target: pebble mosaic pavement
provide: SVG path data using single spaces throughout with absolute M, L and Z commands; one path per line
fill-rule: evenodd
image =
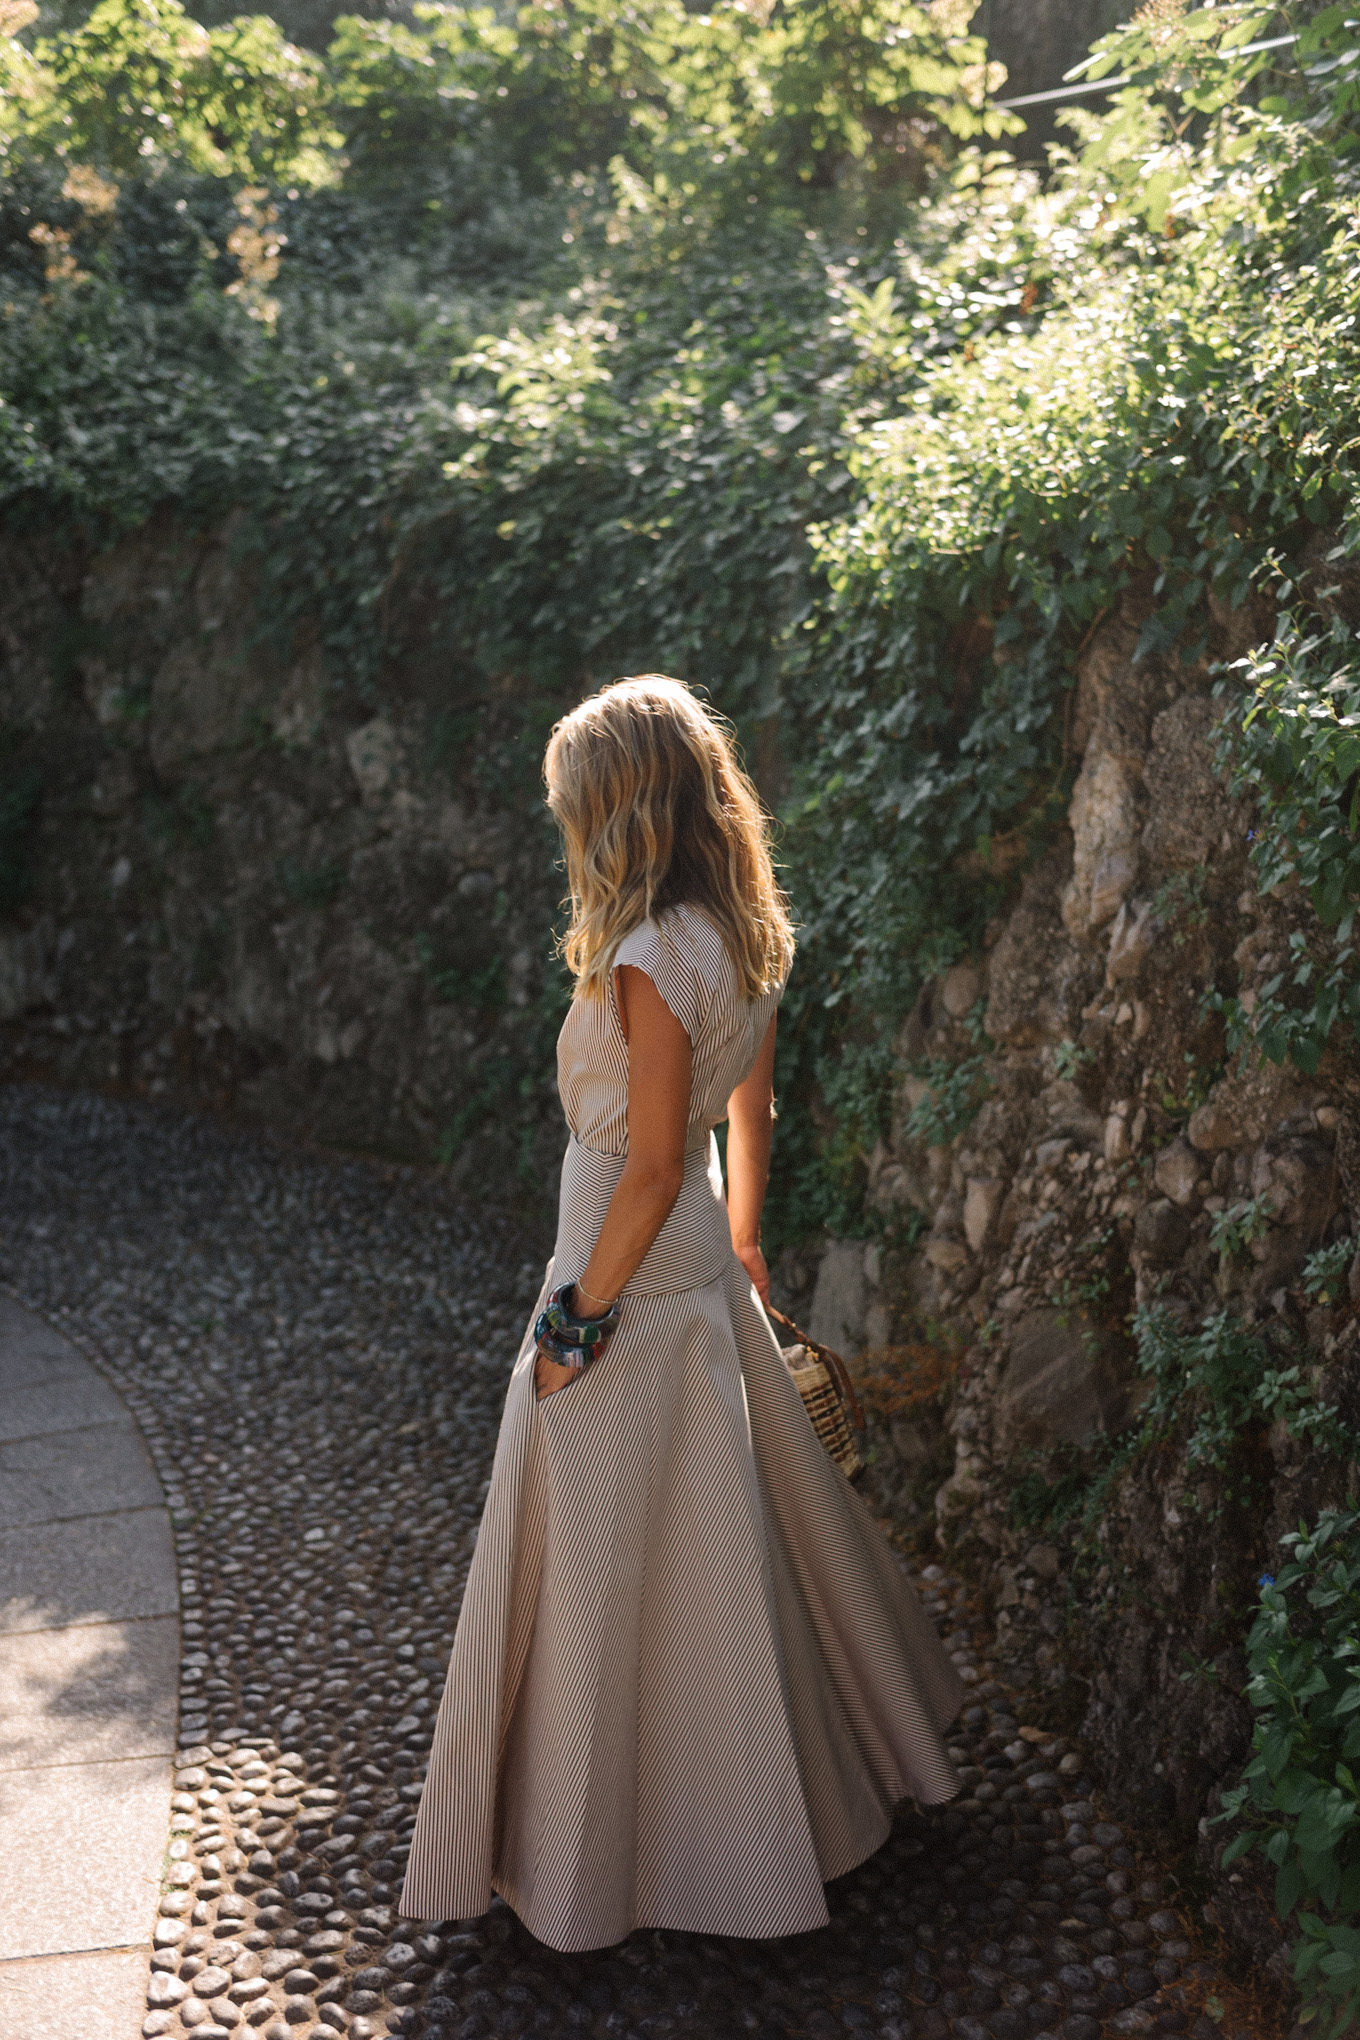
M 166 1109 L 23 1086 L 0 1089 L 0 1282 L 79 1344 L 125 1396 L 148 1440 L 174 1516 L 184 1618 L 179 1763 L 142 2035 L 215 2040 L 375 2040 L 390 2033 L 442 2040 L 539 2033 L 579 2040 L 1081 2040 L 1159 2032 L 1209 2040 L 1260 2040 L 1209 2017 L 1216 1977 L 1166 1898 L 1167 1885 L 1100 1813 L 1080 1752 L 1011 1714 L 960 1586 L 931 1564 L 911 1573 L 972 1691 L 952 1741 L 965 1792 L 950 1808 L 902 1811 L 886 1848 L 828 1892 L 832 1925 L 816 1934 L 760 1944 L 646 1931 L 599 1954 L 561 1956 L 535 1942 L 499 1901 L 484 1918 L 418 1928 L 393 1912 L 509 1368 L 541 1271 L 506 1225 L 428 1173 L 324 1157 Z

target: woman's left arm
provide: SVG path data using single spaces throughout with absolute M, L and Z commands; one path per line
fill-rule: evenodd
M 768 1184 L 774 1115 L 773 1083 L 777 1014 L 772 1017 L 750 1073 L 728 1100 L 727 1183 L 729 1221 L 734 1249 L 763 1302 L 769 1303 L 769 1275 L 760 1245 L 761 1216 Z

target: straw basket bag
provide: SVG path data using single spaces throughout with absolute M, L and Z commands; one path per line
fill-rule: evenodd
M 814 1341 L 792 1321 L 768 1304 L 766 1313 L 797 1342 L 780 1349 L 818 1437 L 833 1462 L 847 1479 L 854 1480 L 865 1470 L 854 1433 L 863 1430 L 863 1414 L 843 1359 L 831 1350 Z

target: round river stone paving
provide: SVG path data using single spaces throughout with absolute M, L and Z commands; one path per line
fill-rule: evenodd
M 80 1344 L 127 1398 L 152 1448 L 175 1524 L 184 1617 L 180 1753 L 142 2034 L 211 2040 L 375 2040 L 386 2033 L 461 2040 L 519 2033 L 624 2040 L 833 2040 L 1101 2040 L 1105 2034 L 1224 2034 L 1201 2010 L 1216 1978 L 1164 1897 L 1164 1881 L 1102 1816 L 1079 1750 L 1016 1718 L 985 1660 L 985 1636 L 965 1590 L 935 1564 L 910 1570 L 971 1691 L 951 1741 L 965 1791 L 949 1808 L 901 1811 L 886 1847 L 828 1890 L 831 1925 L 816 1933 L 763 1943 L 647 1931 L 608 1951 L 563 1957 L 535 1942 L 499 1901 L 482 1919 L 415 1925 L 394 1915 L 459 1598 L 484 1495 L 506 1379 L 542 1270 L 515 1228 L 429 1172 L 334 1158 L 160 1107 L 13 1085 L 0 1089 L 0 1281 Z

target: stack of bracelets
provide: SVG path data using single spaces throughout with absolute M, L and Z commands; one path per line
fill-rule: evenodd
M 617 1298 L 604 1314 L 596 1318 L 579 1317 L 567 1308 L 564 1299 L 575 1284 L 567 1284 L 552 1290 L 534 1328 L 534 1336 L 538 1349 L 558 1364 L 572 1369 L 582 1369 L 596 1358 L 619 1323 L 621 1302 Z

